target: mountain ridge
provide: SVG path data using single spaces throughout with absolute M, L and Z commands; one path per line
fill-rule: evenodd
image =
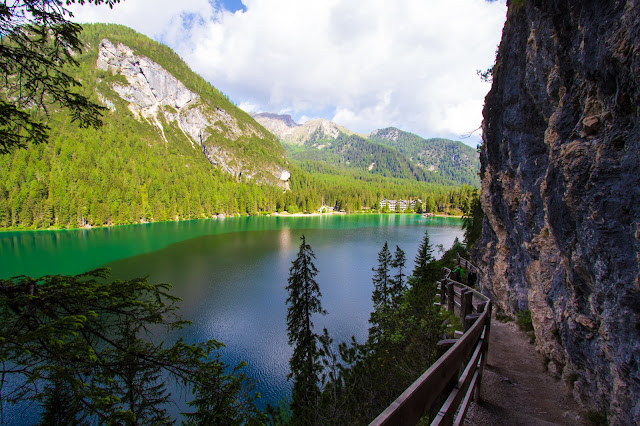
M 127 108 L 137 119 L 143 119 L 157 128 L 165 142 L 169 143 L 164 131 L 164 126 L 159 118 L 160 113 L 166 125 L 175 124 L 194 147 L 199 146 L 211 164 L 236 177 L 243 176 L 247 178 L 287 187 L 286 181 L 289 173 L 286 169 L 286 157 L 270 133 L 262 130 L 250 122 L 242 122 L 235 118 L 237 108 L 214 103 L 190 90 L 179 80 L 157 63 L 145 56 L 135 54 L 133 49 L 121 42 L 113 43 L 107 38 L 102 38 L 99 43 L 96 69 L 108 72 L 113 76 L 122 75 L 127 82 L 112 82 L 103 93 L 98 91 L 99 97 L 113 112 L 116 108 L 109 89 L 128 103 Z M 263 155 L 260 161 L 256 161 L 256 156 L 246 145 L 258 145 L 264 145 L 276 156 Z
M 336 166 L 351 166 L 354 161 L 346 159 L 356 157 L 356 153 L 349 149 L 354 143 L 363 151 L 376 150 L 375 145 L 382 145 L 391 151 L 377 147 L 377 159 L 386 154 L 391 159 L 385 163 L 397 163 L 399 168 L 390 164 L 391 169 L 380 169 L 379 165 L 372 161 L 360 165 L 360 169 L 376 173 L 398 177 L 398 168 L 410 170 L 399 174 L 403 177 L 412 177 L 421 180 L 479 187 L 479 156 L 477 151 L 458 141 L 440 138 L 425 139 L 415 134 L 403 131 L 394 127 L 375 130 L 367 134 L 358 134 L 326 119 L 314 119 L 301 124 L 296 123 L 290 116 L 270 113 L 261 113 L 251 115 L 261 124 L 277 136 L 284 145 L 291 160 L 302 160 L 325 161 Z M 356 158 L 356 163 L 362 163 L 364 158 Z M 350 151 L 346 156 L 345 149 Z M 319 154 L 320 149 L 326 151 Z M 351 142 L 346 142 L 349 137 Z
M 376 208 L 380 199 L 422 198 L 428 211 L 460 214 L 467 206 L 474 190 L 436 176 L 430 181 L 420 179 L 414 172 L 423 173 L 396 150 L 368 142 L 356 135 L 348 135 L 328 123 L 310 135 L 318 146 L 326 141 L 335 144 L 334 134 L 341 138 L 337 147 L 315 148 L 307 152 L 329 152 L 338 166 L 315 160 L 290 161 L 281 142 L 247 113 L 237 108 L 226 96 L 196 73 L 171 49 L 127 27 L 110 24 L 85 25 L 81 37 L 86 49 L 75 57 L 78 63 L 69 73 L 83 85 L 77 89 L 83 95 L 106 106 L 102 128 L 79 128 L 64 109 L 52 108 L 47 121 L 50 129 L 49 143 L 28 146 L 0 156 L 0 229 L 72 228 L 212 217 L 222 214 L 254 215 L 275 212 L 313 212 L 323 205 L 337 206 L 349 212 Z M 375 163 L 388 162 L 383 173 L 373 174 Z M 285 145 L 304 151 L 305 146 Z
M 263 113 L 252 114 L 252 117 L 275 135 L 282 142 L 294 145 L 304 145 L 310 138 L 319 139 L 336 139 L 340 133 L 351 135 L 356 133 L 344 127 L 325 119 L 320 118 L 307 120 L 304 124 L 297 124 L 290 115 L 283 115 L 265 112 Z

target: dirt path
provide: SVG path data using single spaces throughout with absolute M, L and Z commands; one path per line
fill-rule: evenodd
M 519 331 L 514 323 L 502 323 L 493 318 L 490 339 L 488 363 L 484 371 L 481 394 L 481 402 L 470 406 L 465 425 L 587 425 L 582 412 L 564 383 L 554 378 L 545 371 L 541 355 L 537 353 L 524 332 Z

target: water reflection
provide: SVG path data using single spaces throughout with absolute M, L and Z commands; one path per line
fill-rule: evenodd
M 214 339 L 224 342 L 223 359 L 232 366 L 243 359 L 249 363 L 245 373 L 257 380 L 263 403 L 274 402 L 291 391 L 286 378 L 290 353 L 286 334 L 286 288 L 289 269 L 295 257 L 303 233 L 316 254 L 317 278 L 322 294 L 322 304 L 329 315 L 314 318 L 317 332 L 326 326 L 336 342 L 347 341 L 354 335 L 360 342 L 366 338 L 371 307 L 371 268 L 377 263 L 377 254 L 386 240 L 392 250 L 398 245 L 406 251 L 409 270 L 425 229 L 429 229 L 432 246 L 442 244 L 448 248 L 456 236 L 461 237 L 460 221 L 450 219 L 437 219 L 421 222 L 420 216 L 400 215 L 365 215 L 309 217 L 253 217 L 152 224 L 88 230 L 5 233 L 0 235 L 0 265 L 2 276 L 25 274 L 36 276 L 45 273 L 77 273 L 102 265 L 112 267 L 113 279 L 149 275 L 151 282 L 172 282 L 174 294 L 182 298 L 181 314 L 194 324 L 180 333 L 188 343 Z M 179 336 L 175 334 L 160 336 L 163 341 L 171 341 Z

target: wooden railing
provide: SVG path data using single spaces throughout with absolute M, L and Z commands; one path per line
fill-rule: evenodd
M 480 293 L 450 278 L 451 271 L 443 267 L 443 279 L 439 282 L 440 290 L 440 305 L 450 311 L 459 313 L 465 332 L 459 339 L 448 339 L 438 342 L 438 360 L 411 385 L 383 412 L 373 421 L 371 425 L 414 425 L 422 418 L 428 416 L 432 425 L 459 425 L 463 423 L 471 398 L 480 398 L 480 386 L 487 355 L 491 321 L 491 301 Z M 461 266 L 472 265 L 476 274 L 479 270 L 465 259 L 459 257 L 458 262 Z

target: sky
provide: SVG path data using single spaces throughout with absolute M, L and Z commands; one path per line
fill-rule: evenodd
M 298 124 L 313 118 L 325 118 L 359 133 L 392 126 L 426 137 L 444 137 L 462 141 L 473 147 L 480 143 L 483 101 L 491 85 L 478 78 L 477 70 L 485 70 L 493 65 L 506 15 L 506 2 L 501 0 L 310 0 L 124 0 L 113 7 L 88 5 L 71 7 L 76 22 L 108 22 L 126 25 L 174 49 L 194 71 L 201 75 L 245 111 L 290 114 Z

